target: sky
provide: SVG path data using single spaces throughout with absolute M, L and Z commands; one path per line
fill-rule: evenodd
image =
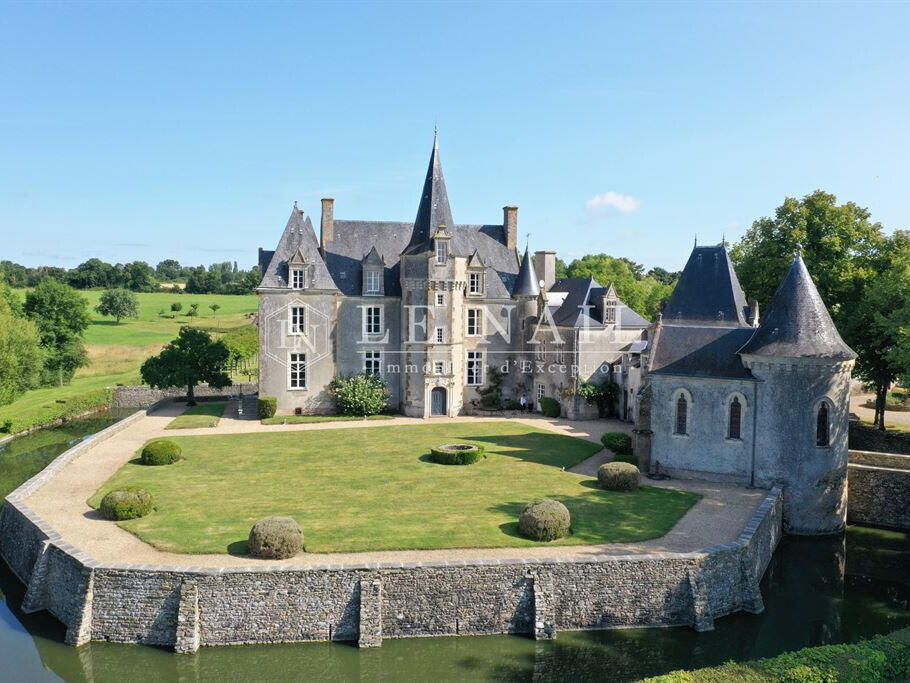
M 320 197 L 334 196 L 336 219 L 414 220 L 432 143 L 434 125 L 438 125 L 441 156 L 455 223 L 501 223 L 503 205 L 518 205 L 521 244 L 529 232 L 531 249 L 554 249 L 567 260 L 598 251 L 673 270 L 682 268 L 696 236 L 701 244 L 740 239 L 753 220 L 771 214 L 786 196 L 801 196 L 820 188 L 868 208 L 887 230 L 910 227 L 910 3 L 401 3 L 228 3 L 0 2 L 0 260 L 71 267 L 93 256 L 114 262 L 175 258 L 188 265 L 230 260 L 248 268 L 256 262 L 256 247 L 275 248 L 295 200 L 319 224 Z

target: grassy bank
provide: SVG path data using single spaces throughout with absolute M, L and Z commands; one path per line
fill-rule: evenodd
M 79 370 L 70 384 L 28 391 L 13 403 L 0 407 L 0 426 L 6 420 L 11 420 L 13 433 L 50 423 L 57 419 L 81 414 L 109 401 L 110 389 L 119 384 L 135 384 L 139 382 L 139 367 L 146 358 L 158 352 L 167 342 L 176 337 L 181 326 L 190 325 L 216 334 L 250 324 L 250 315 L 258 309 L 257 295 L 197 295 L 162 293 L 138 293 L 139 315 L 137 319 L 125 319 L 118 326 L 113 319 L 100 316 L 94 310 L 103 292 L 91 290 L 79 292 L 90 302 L 92 321 L 84 336 L 90 365 Z M 199 303 L 199 316 L 191 317 L 184 315 L 192 303 Z M 176 313 L 169 310 L 172 303 L 182 303 L 182 311 Z M 221 306 L 215 316 L 209 307 L 213 304 Z M 19 295 L 24 298 L 24 290 L 18 290 Z M 163 309 L 165 317 L 158 315 Z

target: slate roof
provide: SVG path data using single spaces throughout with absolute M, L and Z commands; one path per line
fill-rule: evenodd
M 696 321 L 703 324 L 746 325 L 747 302 L 724 245 L 694 247 L 678 282 L 663 312 L 663 320 L 667 323 L 679 321 Z
M 660 325 L 652 346 L 651 373 L 734 379 L 753 379 L 752 375 L 743 365 L 737 352 L 749 339 L 756 330 L 748 327 L 727 327 L 715 325 Z
M 288 288 L 288 269 L 287 262 L 293 258 L 298 249 L 305 260 L 313 269 L 313 274 L 310 289 L 337 290 L 336 285 L 321 256 L 313 227 L 309 217 L 304 215 L 303 211 L 297 208 L 295 204 L 276 250 L 272 252 L 259 286 L 264 287 Z M 264 257 L 270 252 L 260 251 L 260 258 Z
M 749 342 L 742 347 L 739 353 L 792 358 L 797 357 L 826 358 L 844 360 L 854 359 L 857 355 L 841 338 L 810 276 L 801 256 L 797 256 L 775 294 L 768 313 Z
M 441 225 L 451 230 L 454 224 L 448 198 L 439 155 L 438 142 L 438 136 L 434 133 L 434 142 L 417 214 L 409 241 L 403 251 L 407 254 L 417 254 L 432 250 L 432 237 Z
M 553 319 L 556 325 L 561 326 L 580 327 L 586 325 L 603 325 L 603 312 L 601 308 L 601 298 L 608 291 L 592 278 L 565 278 L 557 280 L 549 291 L 556 294 L 565 293 L 565 297 L 560 297 L 560 304 L 553 313 Z M 649 322 L 617 298 L 616 315 L 618 325 L 623 328 L 644 328 L 650 326 Z
M 521 262 L 520 269 L 512 292 L 513 296 L 528 296 L 537 297 L 540 293 L 539 283 L 532 262 L 527 246 Z

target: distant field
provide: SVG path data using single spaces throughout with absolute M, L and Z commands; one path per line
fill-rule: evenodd
M 99 289 L 79 292 L 89 301 L 92 323 L 86 331 L 85 338 L 90 365 L 79 370 L 71 383 L 62 387 L 45 388 L 28 392 L 13 403 L 0 408 L 0 425 L 8 418 L 13 422 L 12 432 L 16 432 L 72 414 L 86 411 L 105 402 L 105 389 L 121 384 L 134 384 L 139 382 L 138 368 L 146 358 L 158 352 L 167 342 L 176 337 L 180 327 L 186 325 L 208 330 L 216 334 L 250 324 L 250 315 L 258 309 L 258 297 L 254 295 L 200 295 L 165 293 L 138 293 L 139 319 L 125 319 L 118 326 L 113 319 L 98 315 L 94 310 L 102 293 Z M 198 316 L 194 318 L 184 315 L 193 303 L 199 303 Z M 183 308 L 178 314 L 169 310 L 172 303 L 181 303 Z M 208 307 L 216 302 L 220 307 L 215 316 Z M 16 290 L 24 300 L 26 290 Z M 165 317 L 158 315 L 164 309 Z

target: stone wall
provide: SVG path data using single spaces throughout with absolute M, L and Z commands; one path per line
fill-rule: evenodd
M 146 408 L 166 398 L 184 397 L 186 393 L 186 387 L 161 390 L 146 386 L 118 386 L 114 388 L 111 406 L 115 408 Z M 254 383 L 241 383 L 217 389 L 204 385 L 196 387 L 194 393 L 197 398 L 216 396 L 244 395 L 256 393 L 259 387 Z
M 856 450 L 882 452 L 889 453 L 906 454 L 910 455 L 910 433 L 895 431 L 882 431 L 870 426 L 851 420 L 849 427 L 849 449 Z
M 850 463 L 848 467 L 848 522 L 855 524 L 862 524 L 910 530 L 910 456 L 906 455 L 867 452 L 862 451 L 850 451 Z

